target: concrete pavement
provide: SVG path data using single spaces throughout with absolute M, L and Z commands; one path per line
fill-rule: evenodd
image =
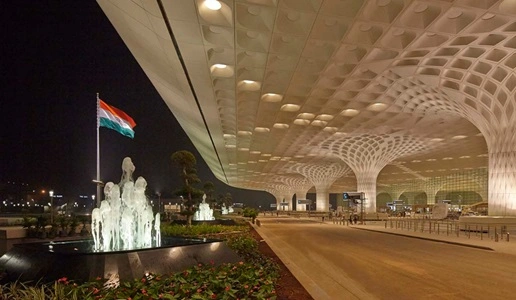
M 341 222 L 337 223 L 330 220 L 323 221 L 320 219 L 305 219 L 301 218 L 300 221 L 312 222 L 315 224 L 320 223 L 322 231 L 325 228 L 342 228 L 348 230 L 362 230 L 426 240 L 450 244 L 513 255 L 516 255 L 516 235 L 512 240 L 509 235 L 509 241 L 506 240 L 507 235 L 498 235 L 498 241 L 494 240 L 492 231 L 489 235 L 485 231 L 465 232 L 460 231 L 457 237 L 457 231 L 451 230 L 444 230 L 442 226 L 440 231 L 422 231 L 418 228 L 414 229 L 414 226 L 396 227 L 390 228 L 391 224 L 384 221 L 378 221 L 368 222 L 364 225 L 347 225 Z M 365 290 L 360 288 L 358 284 L 353 284 L 353 280 L 344 276 L 339 276 L 340 286 L 346 286 L 345 289 L 339 288 L 339 284 L 325 284 L 326 281 L 317 280 L 315 279 L 325 275 L 316 270 L 320 270 L 317 261 L 299 263 L 300 260 L 307 260 L 303 256 L 293 257 L 286 253 L 294 253 L 288 250 L 288 245 L 270 235 L 274 232 L 267 230 L 267 223 L 276 219 L 280 220 L 290 217 L 262 217 L 257 218 L 268 222 L 261 222 L 265 225 L 255 227 L 262 237 L 307 290 L 311 294 L 314 299 L 378 299 Z M 314 267 L 312 270 L 310 266 Z

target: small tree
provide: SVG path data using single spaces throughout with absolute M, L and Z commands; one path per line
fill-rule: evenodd
M 182 189 L 184 193 L 183 203 L 185 207 L 185 209 L 182 213 L 187 216 L 187 223 L 189 227 L 191 225 L 192 217 L 195 212 L 194 206 L 195 206 L 194 194 L 196 190 L 194 186 L 195 184 L 201 182 L 197 175 L 197 172 L 195 168 L 196 164 L 196 160 L 194 155 L 190 152 L 185 150 L 180 150 L 182 151 L 177 151 L 172 154 L 171 159 L 173 164 L 179 167 L 180 171 L 179 175 L 182 181 L 183 186 Z
M 224 203 L 226 206 L 227 207 L 232 206 L 233 204 L 233 199 L 231 193 L 229 193 L 229 192 L 225 194 L 223 199 Z
M 250 217 L 252 220 L 253 225 L 255 222 L 255 220 L 258 215 L 258 210 L 254 209 L 255 208 L 245 207 L 243 211 L 243 216 L 246 217 Z
M 206 181 L 203 186 L 203 191 L 206 196 L 207 200 L 207 204 L 208 202 L 213 208 L 213 202 L 214 204 L 215 200 L 213 196 L 215 189 L 215 185 L 210 181 Z

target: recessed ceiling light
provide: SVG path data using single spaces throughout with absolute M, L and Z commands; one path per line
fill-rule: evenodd
M 351 117 L 355 116 L 359 114 L 359 111 L 355 109 L 346 109 L 341 112 L 341 115 L 349 117 Z
M 369 105 L 366 110 L 375 111 L 377 112 L 385 110 L 387 107 L 387 105 L 383 103 L 376 103 Z
M 223 69 L 227 67 L 227 65 L 223 64 L 214 64 L 213 67 L 219 69 Z
M 310 122 L 309 120 L 303 119 L 295 119 L 293 123 L 296 125 L 305 126 L 309 124 Z
M 451 157 L 447 157 L 443 158 L 443 160 L 453 160 L 453 158 Z
M 270 129 L 269 128 L 261 127 L 256 127 L 254 130 L 254 131 L 264 133 L 270 132 Z
M 238 131 L 238 135 L 245 136 L 251 136 L 252 134 L 252 132 L 248 131 Z
M 349 134 L 345 132 L 335 132 L 334 135 L 337 136 L 343 136 Z
M 221 4 L 218 0 L 205 0 L 204 4 L 205 4 L 208 9 L 213 10 L 218 10 L 220 9 L 222 5 Z
M 334 117 L 332 115 L 326 114 L 321 114 L 316 117 L 317 120 L 328 121 L 332 120 Z
M 295 104 L 283 104 L 280 109 L 281 111 L 292 112 L 298 111 L 300 108 L 300 106 Z
M 277 129 L 288 129 L 289 127 L 289 125 L 288 124 L 280 123 L 276 123 L 272 126 Z
M 263 94 L 261 97 L 262 100 L 268 102 L 278 102 L 282 100 L 283 96 L 278 94 L 272 93 L 265 93 L 267 94 Z
M 445 139 L 439 138 L 434 138 L 429 141 L 434 142 L 440 142 L 444 140 Z
M 311 119 L 315 118 L 315 115 L 311 113 L 302 113 L 297 116 L 297 117 L 301 119 L 311 120 Z
M 464 156 L 459 157 L 462 159 L 472 158 L 470 156 L 466 155 Z
M 454 140 L 457 140 L 466 138 L 468 136 L 462 135 L 458 135 L 451 138 Z
M 310 124 L 313 126 L 318 126 L 323 127 L 327 125 L 328 123 L 328 122 L 320 120 L 315 120 Z
M 324 130 L 322 131 L 329 132 L 333 133 L 337 131 L 339 129 L 336 127 L 326 127 L 323 129 Z

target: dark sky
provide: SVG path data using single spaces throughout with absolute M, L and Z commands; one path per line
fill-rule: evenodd
M 2 31 L 2 99 L 0 103 L 1 117 L 1 160 L 0 181 L 23 182 L 37 188 L 53 188 L 55 192 L 67 195 L 95 194 L 95 187 L 91 182 L 96 173 L 96 92 L 107 103 L 124 111 L 136 120 L 135 138 L 131 139 L 105 128 L 100 128 L 101 168 L 101 180 L 116 182 L 120 180 L 122 159 L 127 156 L 131 157 L 136 167 L 135 176 L 144 176 L 148 182 L 149 189 L 167 194 L 179 187 L 177 171 L 171 164 L 170 157 L 173 152 L 180 150 L 189 150 L 196 156 L 201 180 L 215 182 L 218 193 L 231 193 L 235 202 L 243 202 L 254 206 L 271 204 L 274 198 L 267 193 L 232 189 L 215 178 L 127 48 L 95 1 L 25 1 L 3 1 L 0 7 L 3 22 Z

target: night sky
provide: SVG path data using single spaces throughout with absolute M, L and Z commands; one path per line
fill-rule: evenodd
M 215 178 L 102 11 L 95 1 L 6 1 L 1 3 L 2 29 L 2 98 L 0 102 L 1 116 L 1 160 L 0 181 L 5 182 L 27 183 L 35 188 L 54 189 L 56 193 L 67 195 L 90 195 L 95 193 L 95 185 L 90 181 L 96 177 L 96 92 L 107 103 L 124 111 L 137 122 L 134 139 L 127 138 L 110 129 L 100 127 L 101 167 L 101 180 L 116 182 L 120 180 L 122 159 L 127 156 L 131 157 L 136 167 L 135 176 L 144 176 L 148 183 L 149 195 L 159 191 L 165 196 L 169 195 L 180 186 L 176 169 L 171 165 L 170 157 L 173 152 L 180 150 L 189 150 L 196 156 L 198 173 L 202 181 L 213 181 L 216 185 L 218 194 L 231 193 L 235 202 L 241 202 L 255 206 L 272 204 L 274 197 L 264 192 L 256 192 L 230 188 Z

